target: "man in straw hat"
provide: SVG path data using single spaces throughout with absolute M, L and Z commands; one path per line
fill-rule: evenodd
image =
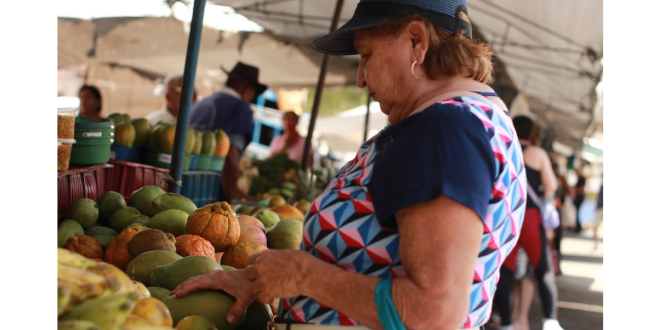
M 202 131 L 222 129 L 228 136 L 231 144 L 222 173 L 222 188 L 219 198 L 230 202 L 234 199 L 256 200 L 254 198 L 243 193 L 237 187 L 239 172 L 238 168 L 239 160 L 250 141 L 253 129 L 253 113 L 249 104 L 254 97 L 261 94 L 267 89 L 266 85 L 259 83 L 259 69 L 253 66 L 238 62 L 231 71 L 223 70 L 228 76 L 225 86 L 210 96 L 200 101 L 192 107 L 189 121 L 190 127 Z

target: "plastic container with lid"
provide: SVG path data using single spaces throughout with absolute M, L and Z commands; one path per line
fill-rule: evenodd
M 97 165 L 107 163 L 110 158 L 110 149 L 113 142 L 112 123 L 111 119 L 103 119 L 96 121 L 91 118 L 83 117 L 77 117 L 75 120 L 75 133 L 76 143 L 72 149 L 70 165 L 84 166 Z
M 69 169 L 72 147 L 75 142 L 75 139 L 58 139 L 58 171 L 66 171 Z
M 75 119 L 79 109 L 68 109 L 58 109 L 58 139 L 74 139 L 75 129 Z

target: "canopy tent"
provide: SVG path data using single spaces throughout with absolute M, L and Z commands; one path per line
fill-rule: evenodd
M 474 26 L 481 32 L 482 38 L 491 43 L 498 58 L 515 87 L 528 98 L 531 112 L 540 123 L 555 130 L 557 140 L 578 150 L 585 135 L 591 136 L 595 131 L 602 130 L 602 117 L 594 113 L 597 99 L 594 90 L 601 77 L 603 45 L 603 1 L 585 1 L 577 2 L 569 0 L 544 1 L 538 0 L 521 1 L 517 0 L 468 0 L 469 16 Z M 238 12 L 280 37 L 285 38 L 309 41 L 328 32 L 335 1 L 279 0 L 208 0 L 214 3 L 231 6 Z M 346 22 L 351 16 L 359 0 L 346 0 L 341 13 L 340 23 Z
M 146 75 L 161 77 L 183 70 L 189 33 L 188 24 L 171 17 L 114 17 L 86 20 L 58 18 L 58 38 L 61 42 L 58 46 L 58 66 L 63 67 L 87 63 L 108 64 L 131 68 L 139 71 Z M 304 47 L 298 47 L 290 42 L 279 40 L 270 33 L 233 33 L 204 26 L 201 38 L 196 80 L 201 81 L 209 81 L 216 85 L 222 85 L 227 78 L 221 67 L 230 70 L 238 60 L 261 67 L 260 80 L 272 87 L 305 87 L 314 86 L 318 79 L 318 71 L 322 56 Z M 345 85 L 355 82 L 357 62 L 342 58 L 333 58 L 326 82 L 330 85 Z

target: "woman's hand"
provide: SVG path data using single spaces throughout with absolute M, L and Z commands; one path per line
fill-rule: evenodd
M 311 269 L 307 265 L 316 262 L 322 262 L 306 252 L 297 250 L 268 250 L 252 254 L 248 260 L 248 266 L 245 270 L 245 274 L 251 283 L 252 292 L 260 302 L 267 304 L 276 298 L 289 298 L 301 295 L 301 288 L 305 278 L 307 269 Z
M 238 320 L 244 315 L 246 310 L 250 303 L 254 300 L 254 296 L 250 287 L 250 281 L 247 280 L 244 270 L 233 270 L 229 271 L 219 270 L 208 274 L 193 277 L 178 285 L 170 294 L 178 297 L 182 297 L 194 291 L 209 289 L 210 290 L 221 290 L 234 297 L 236 301 L 227 313 L 227 322 L 232 323 Z

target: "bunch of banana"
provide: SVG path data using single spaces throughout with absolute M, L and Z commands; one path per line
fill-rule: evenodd
M 70 310 L 75 306 L 81 303 L 86 299 L 101 296 L 110 288 L 109 282 L 102 276 L 82 268 L 78 268 L 58 263 L 58 293 L 63 293 L 57 297 L 62 297 L 62 303 L 67 302 L 66 307 L 58 306 L 58 312 L 66 312 Z
M 66 321 L 79 321 L 86 321 L 99 326 L 100 330 L 116 330 L 120 329 L 135 307 L 137 296 L 135 292 L 129 293 L 113 293 L 85 300 L 81 304 L 76 306 L 69 312 L 60 317 L 58 322 L 62 323 Z M 69 325 L 71 322 L 63 324 Z M 89 327 L 89 323 L 84 323 Z

